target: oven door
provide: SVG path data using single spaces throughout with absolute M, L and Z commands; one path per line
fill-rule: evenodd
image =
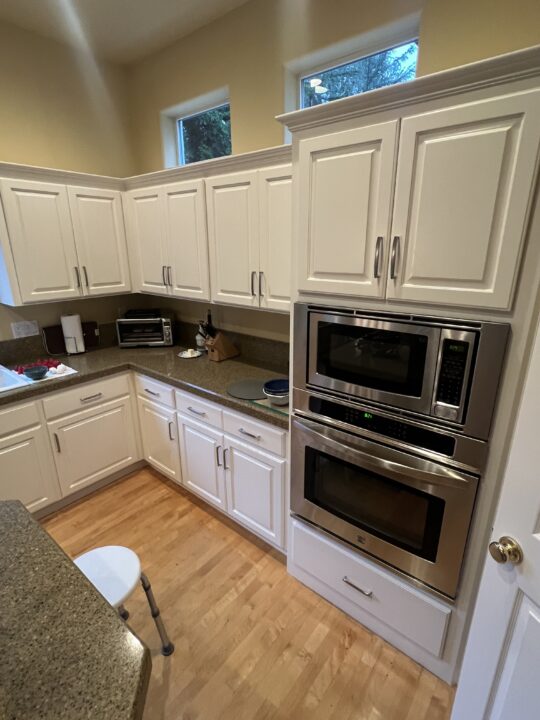
M 146 346 L 160 346 L 164 345 L 164 331 L 162 318 L 150 319 L 122 318 L 117 321 L 117 331 L 119 346 L 123 347 Z
M 448 596 L 455 597 L 477 489 L 478 478 L 363 438 L 307 420 L 292 419 L 291 506 L 292 512 Z
M 324 389 L 425 414 L 431 414 L 433 391 L 437 367 L 440 339 L 440 328 L 359 317 L 312 312 L 309 315 L 309 350 L 307 374 L 307 383 L 314 388 Z

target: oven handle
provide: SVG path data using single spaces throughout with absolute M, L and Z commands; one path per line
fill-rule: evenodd
M 343 432 L 325 428 L 316 423 L 306 420 L 301 421 L 294 419 L 292 424 L 293 430 L 297 429 L 304 433 L 317 436 L 322 445 L 337 447 L 341 456 L 351 460 L 357 465 L 360 459 L 362 467 L 377 472 L 383 471 L 398 480 L 403 480 L 403 474 L 409 479 L 409 484 L 422 485 L 428 484 L 442 486 L 456 487 L 456 483 L 460 483 L 462 487 L 469 486 L 474 478 L 470 478 L 450 468 L 441 467 L 427 460 L 415 459 L 417 463 L 430 466 L 429 470 L 413 465 L 407 465 L 388 459 L 375 457 L 353 445 L 359 440 L 374 447 L 380 452 L 384 452 L 387 448 L 367 440 L 363 441 L 359 438 L 351 438 L 350 442 L 353 447 L 342 442 Z

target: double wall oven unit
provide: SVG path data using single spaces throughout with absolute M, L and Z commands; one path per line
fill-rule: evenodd
M 296 304 L 294 318 L 294 347 L 291 482 L 291 509 L 294 514 L 442 594 L 455 598 L 478 486 L 487 455 L 487 442 L 509 330 L 505 324 L 394 314 L 380 314 Z

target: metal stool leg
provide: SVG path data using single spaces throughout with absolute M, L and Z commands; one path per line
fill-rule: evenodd
M 118 607 L 118 612 L 121 618 L 125 621 L 129 618 L 129 613 L 123 604 Z
M 144 573 L 141 573 L 141 582 L 149 604 L 152 616 L 154 619 L 162 644 L 162 653 L 164 656 L 168 656 L 172 654 L 174 650 L 174 645 L 169 639 L 162 620 L 151 587 L 147 577 Z

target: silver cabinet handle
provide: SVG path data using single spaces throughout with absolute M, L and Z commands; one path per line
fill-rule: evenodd
M 172 431 L 172 426 L 173 428 L 174 424 L 171 420 L 168 424 L 169 438 L 172 441 L 176 440 L 175 439 L 175 437 Z
M 84 403 L 86 402 L 90 402 L 98 399 L 102 397 L 104 393 L 100 392 L 89 396 L 83 397 L 80 398 L 80 402 Z
M 89 281 L 88 274 L 86 266 L 83 266 L 83 275 L 84 273 L 86 287 L 89 288 Z
M 222 463 L 220 460 L 220 451 L 222 448 L 222 446 L 221 445 L 217 445 L 216 448 L 216 461 L 217 467 L 222 467 Z
M 256 271 L 252 271 L 251 274 L 251 293 L 254 298 L 256 295 L 255 283 L 257 274 Z
M 399 262 L 399 252 L 400 236 L 394 236 L 392 243 L 391 261 L 390 268 L 390 279 L 397 279 L 397 266 Z
M 367 591 L 361 588 L 349 580 L 347 576 L 344 576 L 342 579 L 343 582 L 354 589 L 358 591 L 365 596 L 369 598 L 373 598 L 373 593 L 371 590 Z
M 378 235 L 376 242 L 376 246 L 374 262 L 374 278 L 379 279 L 381 276 L 381 269 L 382 251 L 383 237 Z
M 76 279 L 77 284 L 77 288 L 80 289 L 82 287 L 81 283 L 81 279 L 79 269 L 76 265 L 74 268 Z
M 167 286 L 166 271 L 166 266 L 164 265 L 162 265 L 162 282 L 165 287 Z
M 167 266 L 167 272 L 168 284 L 171 288 L 173 287 L 172 278 L 172 266 Z
M 256 435 L 250 432 L 249 432 L 242 428 L 239 428 L 239 432 L 244 435 L 256 440 L 258 441 L 262 440 L 260 435 Z
M 229 448 L 225 448 L 223 452 L 223 466 L 225 470 L 229 470 L 230 468 L 227 462 L 228 455 L 226 454 L 229 452 Z
M 144 391 L 150 395 L 156 397 L 160 397 L 160 393 L 153 391 L 147 388 L 144 388 Z
M 189 405 L 187 409 L 194 414 L 202 417 L 206 416 L 206 412 L 200 411 L 195 409 L 190 406 Z
M 56 449 L 58 453 L 61 453 L 61 448 L 59 438 L 57 433 L 54 433 L 53 436 L 55 441 Z
M 261 271 L 259 273 L 259 295 L 260 297 L 264 297 L 263 290 L 263 279 L 264 273 L 265 272 Z

